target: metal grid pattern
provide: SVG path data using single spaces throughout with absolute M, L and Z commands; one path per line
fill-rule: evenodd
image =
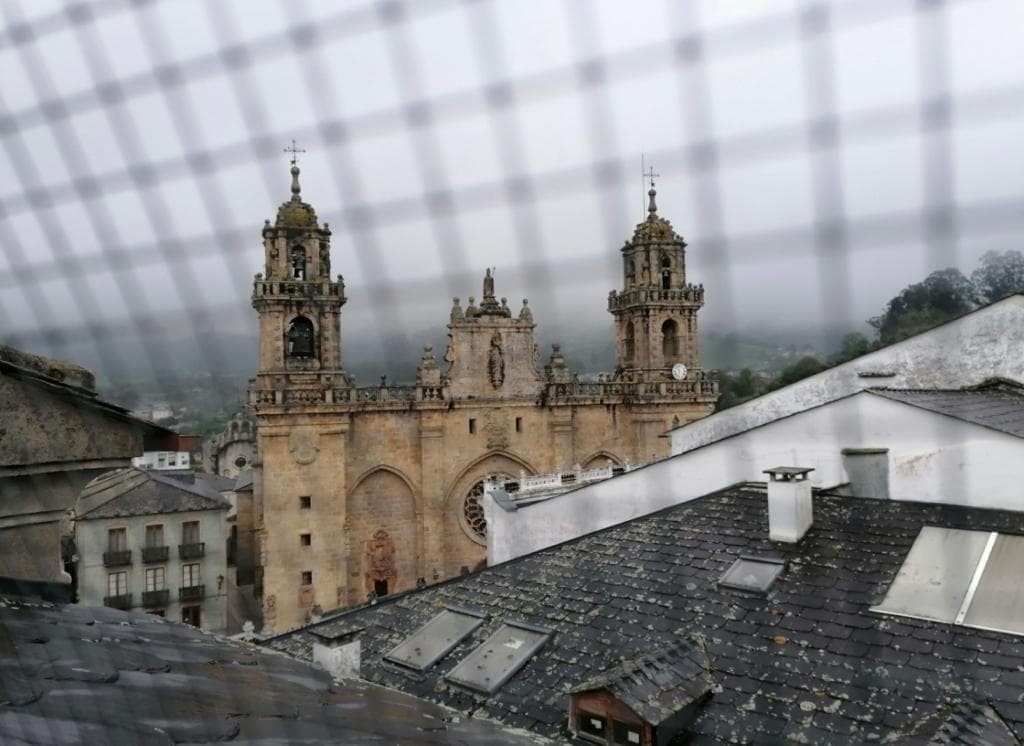
M 664 176 L 662 208 L 690 241 L 691 272 L 710 288 L 707 315 L 727 330 L 749 319 L 750 284 L 763 276 L 783 289 L 786 266 L 810 271 L 807 287 L 823 325 L 857 318 L 863 264 L 908 253 L 911 266 L 881 302 L 905 284 L 982 248 L 1019 246 L 1024 229 L 1019 154 L 998 151 L 1024 116 L 1024 74 L 1008 40 L 1022 21 L 1012 2 L 948 1 L 774 2 L 728 11 L 713 3 L 650 2 L 624 11 L 616 3 L 562 4 L 524 10 L 502 2 L 200 3 L 110 1 L 51 4 L 6 0 L 0 8 L 0 67 L 6 84 L 0 98 L 0 325 L 11 344 L 50 351 L 90 342 L 105 365 L 116 369 L 125 350 L 111 339 L 158 340 L 171 329 L 191 331 L 211 372 L 228 365 L 213 329 L 255 323 L 247 304 L 250 274 L 260 267 L 258 229 L 288 191 L 284 147 L 293 137 L 305 148 L 304 195 L 335 228 L 335 260 L 351 287 L 353 336 L 405 339 L 414 309 L 428 308 L 441 324 L 449 297 L 474 291 L 481 267 L 500 263 L 532 294 L 541 324 L 565 327 L 577 313 L 603 313 L 601 286 L 618 285 L 616 248 L 639 217 L 638 155 L 642 148 Z M 142 348 L 154 372 L 170 368 L 157 343 Z M 889 186 L 891 207 L 865 206 L 868 193 Z

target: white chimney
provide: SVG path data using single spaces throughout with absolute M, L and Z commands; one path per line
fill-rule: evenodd
M 336 680 L 359 678 L 360 674 L 361 643 L 358 637 L 360 629 L 334 636 L 319 633 L 315 630 L 310 630 L 315 638 L 313 645 L 313 663 L 326 671 Z
M 769 516 L 769 538 L 773 541 L 796 543 L 802 538 L 813 522 L 812 492 L 808 474 L 815 469 L 799 467 L 776 467 L 763 471 L 770 476 L 767 487 Z

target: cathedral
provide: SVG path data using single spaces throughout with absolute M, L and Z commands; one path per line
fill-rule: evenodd
M 455 299 L 449 311 L 448 345 L 439 359 L 425 346 L 414 383 L 356 387 L 343 366 L 342 310 L 347 301 L 342 275 L 331 276 L 331 232 L 301 195 L 298 166 L 292 161 L 291 197 L 262 228 L 266 269 L 255 276 L 252 303 L 259 317 L 259 369 L 250 386 L 249 403 L 256 422 L 256 457 L 253 474 L 258 596 L 265 630 L 280 630 L 304 623 L 320 611 L 358 603 L 477 569 L 485 562 L 486 528 L 481 501 L 483 481 L 492 476 L 514 477 L 612 464 L 641 463 L 668 454 L 667 429 L 710 414 L 717 398 L 717 384 L 701 369 L 697 341 L 697 313 L 703 304 L 703 286 L 686 283 L 685 242 L 657 212 L 653 181 L 647 217 L 622 248 L 622 287 L 607 296 L 616 340 L 616 372 L 580 382 L 555 345 L 544 363 L 534 338 L 535 322 L 526 299 L 516 310 L 495 293 L 495 276 L 486 271 L 479 298 Z

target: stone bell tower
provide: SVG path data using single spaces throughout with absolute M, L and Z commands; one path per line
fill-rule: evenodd
M 259 371 L 261 375 L 286 372 L 339 373 L 341 368 L 340 314 L 346 299 L 341 274 L 333 282 L 330 277 L 330 248 L 331 232 L 327 224 L 319 225 L 314 208 L 301 199 L 298 166 L 293 156 L 291 170 L 291 198 L 279 207 L 275 222 L 265 221 L 262 233 L 265 256 L 265 274 L 256 274 L 251 302 L 259 315 L 260 333 Z
M 617 364 L 620 374 L 631 380 L 642 381 L 663 380 L 675 364 L 682 363 L 689 370 L 698 370 L 700 365 L 697 337 L 697 312 L 703 306 L 704 285 L 686 284 L 685 241 L 673 229 L 670 222 L 657 214 L 656 195 L 652 172 L 647 219 L 636 226 L 633 236 L 622 248 L 624 279 L 623 290 L 609 294 L 609 309 L 615 320 Z

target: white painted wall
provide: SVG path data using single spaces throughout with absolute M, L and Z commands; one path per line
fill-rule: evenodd
M 145 588 L 145 569 L 152 567 L 165 567 L 165 586 L 170 592 L 165 616 L 169 621 L 181 622 L 181 605 L 178 592 L 182 582 L 182 564 L 200 563 L 200 583 L 205 586 L 205 596 L 201 603 L 200 620 L 202 629 L 218 633 L 226 632 L 227 571 L 225 510 L 210 510 L 75 521 L 78 585 L 78 603 L 89 606 L 103 606 L 107 593 L 108 573 L 123 571 L 128 573 L 128 592 L 132 594 L 133 610 L 142 611 L 142 593 Z M 131 550 L 131 565 L 107 568 L 103 565 L 103 553 L 107 550 L 108 529 L 127 528 L 127 548 Z M 164 541 L 170 547 L 167 563 L 143 564 L 142 551 L 146 538 L 146 525 L 162 524 L 164 528 Z M 205 544 L 203 559 L 181 560 L 177 548 L 182 540 L 182 524 L 187 521 L 200 521 L 200 540 Z
M 168 470 L 186 469 L 190 467 L 190 454 L 186 451 L 146 451 L 143 455 L 132 459 L 132 467 L 154 470 Z
M 829 487 L 848 481 L 841 452 L 845 448 L 888 448 L 889 492 L 893 499 L 948 503 L 1024 511 L 1024 440 L 865 392 L 861 392 L 768 424 L 549 500 L 506 512 L 489 498 L 485 500 L 488 524 L 488 562 L 494 564 L 686 501 L 742 481 L 764 481 L 763 469 L 779 466 L 814 467 L 810 479 L 812 486 Z
M 1024 295 L 1014 295 L 959 319 L 729 409 L 675 429 L 671 434 L 673 454 L 684 452 L 749 429 L 867 388 L 882 386 L 893 388 L 939 388 L 952 389 L 977 384 L 992 376 L 1024 381 Z M 889 377 L 862 377 L 860 373 L 894 373 Z

